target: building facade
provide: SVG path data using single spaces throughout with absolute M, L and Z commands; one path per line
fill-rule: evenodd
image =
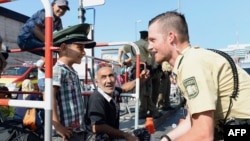
M 17 44 L 17 37 L 20 30 L 23 25 L 29 17 L 6 8 L 0 6 L 0 34 L 3 39 L 4 42 L 8 49 L 19 49 L 18 45 Z M 14 65 L 26 62 L 27 61 L 31 61 L 33 62 L 40 58 L 40 57 L 31 53 L 27 52 L 20 52 L 16 53 L 9 53 L 9 58 L 7 59 L 8 65 Z
M 249 56 L 250 50 L 250 44 L 236 44 L 234 45 L 228 45 L 228 47 L 223 49 L 219 49 L 222 51 L 228 54 L 234 59 L 236 63 L 244 63 L 246 61 L 248 54 Z

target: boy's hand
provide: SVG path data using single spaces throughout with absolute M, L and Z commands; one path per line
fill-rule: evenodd
M 54 121 L 54 126 L 57 133 L 64 139 L 70 139 L 68 138 L 72 137 L 73 134 L 71 128 L 64 127 L 62 124 L 58 123 L 55 123 Z

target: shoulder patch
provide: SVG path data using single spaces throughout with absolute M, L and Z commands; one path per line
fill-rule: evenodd
M 183 81 L 183 84 L 188 94 L 188 98 L 191 99 L 196 97 L 199 93 L 199 91 L 195 77 L 191 77 L 186 79 Z

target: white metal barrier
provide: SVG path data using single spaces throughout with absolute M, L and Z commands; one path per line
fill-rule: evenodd
M 44 101 L 21 100 L 10 100 L 5 99 L 5 100 L 1 99 L 0 101 L 0 105 L 12 106 L 17 107 L 28 107 L 41 108 L 45 110 L 45 115 L 44 140 L 47 141 L 51 141 L 52 137 L 52 100 L 53 96 L 52 85 L 52 66 L 53 68 L 52 61 L 52 50 L 56 50 L 53 46 L 53 28 L 52 30 L 53 24 L 52 11 L 51 4 L 49 0 L 41 0 L 45 9 L 45 63 L 45 90 L 44 94 L 45 98 Z M 136 53 L 136 81 L 135 98 L 136 102 L 135 109 L 135 127 L 133 128 L 137 129 L 138 127 L 139 111 L 139 94 L 140 78 L 139 80 L 140 72 L 140 53 L 137 45 L 131 42 L 113 42 L 109 43 L 100 43 L 96 45 L 98 47 L 107 46 L 130 45 L 135 49 Z M 16 51 L 19 52 L 19 50 Z
M 41 0 L 45 10 L 45 59 L 46 63 L 45 64 L 45 100 L 43 101 L 20 100 L 2 100 L 0 101 L 0 105 L 5 105 L 19 107 L 32 107 L 45 109 L 45 127 L 44 140 L 47 141 L 51 141 L 52 137 L 51 138 L 52 128 L 51 124 L 52 118 L 51 119 L 52 111 L 52 49 L 51 49 L 53 41 L 52 36 L 53 38 L 53 27 L 52 23 L 53 19 L 52 10 L 51 4 L 49 0 Z M 11 2 L 9 1 L 11 0 L 7 1 L 5 2 Z

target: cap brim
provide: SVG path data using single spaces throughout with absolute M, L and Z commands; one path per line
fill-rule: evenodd
M 67 7 L 65 8 L 69 11 L 70 10 L 69 6 L 65 5 L 61 5 L 57 4 L 57 6 L 62 7 Z
M 95 42 L 91 40 L 86 40 L 88 41 L 77 41 L 72 43 L 77 44 L 81 44 L 85 45 L 85 48 L 94 48 L 96 46 L 96 42 Z
M 67 5 L 66 7 L 69 12 L 70 10 L 70 9 Z
M 68 6 L 64 5 L 61 6 L 67 7 L 66 8 L 69 12 L 70 10 L 70 8 Z

